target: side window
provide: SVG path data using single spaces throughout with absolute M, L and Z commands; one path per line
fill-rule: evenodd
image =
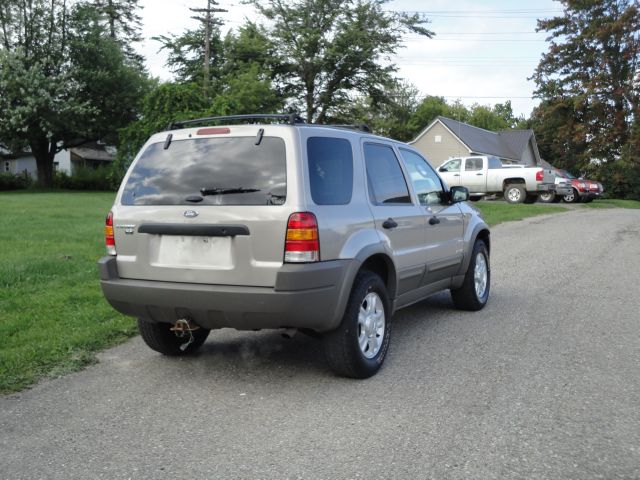
M 443 203 L 443 188 L 439 178 L 424 158 L 410 150 L 400 149 L 401 154 L 407 170 L 421 205 L 433 205 Z
M 367 173 L 368 188 L 371 201 L 376 205 L 399 204 L 410 204 L 412 203 L 404 176 L 392 148 L 386 145 L 368 143 L 364 145 L 364 155 Z
M 478 171 L 482 170 L 483 162 L 482 158 L 472 157 L 473 158 L 469 158 L 465 159 L 465 171 Z
M 439 171 L 444 172 L 458 172 L 460 171 L 461 163 L 461 159 L 453 159 L 443 164 L 439 169 Z
M 312 201 L 318 205 L 342 205 L 347 204 L 351 201 L 353 186 L 353 160 L 351 143 L 347 139 L 324 137 L 310 137 L 307 141 L 307 153 Z

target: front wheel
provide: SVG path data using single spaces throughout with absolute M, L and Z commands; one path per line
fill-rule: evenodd
M 143 319 L 138 319 L 138 328 L 141 336 L 145 343 L 152 349 L 165 355 L 174 356 L 184 355 L 192 353 L 201 347 L 210 333 L 210 329 L 199 328 L 191 330 L 184 330 L 180 332 L 170 330 L 173 325 L 166 323 L 159 323 L 153 322 Z
M 456 289 L 451 289 L 451 293 L 452 299 L 456 308 L 464 310 L 473 311 L 481 310 L 486 304 L 489 298 L 490 286 L 490 274 L 489 253 L 485 243 L 481 240 L 476 240 L 470 261 L 462 286 Z
M 329 366 L 335 373 L 346 377 L 364 379 L 372 376 L 379 370 L 383 363 L 389 347 L 391 327 L 390 304 L 385 284 L 379 276 L 369 271 L 362 271 L 356 276 L 341 324 L 337 329 L 326 334 L 323 338 L 325 354 Z

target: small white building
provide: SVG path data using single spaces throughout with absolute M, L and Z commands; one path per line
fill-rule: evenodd
M 98 143 L 91 143 L 80 147 L 76 147 L 60 151 L 54 158 L 54 171 L 66 173 L 68 175 L 73 175 L 74 171 L 79 167 L 97 168 L 101 166 L 107 166 L 111 164 L 115 157 L 115 149 Z M 37 167 L 35 158 L 30 151 L 12 153 L 0 148 L 1 168 L 1 173 L 11 173 L 15 175 L 28 174 L 32 179 L 37 179 Z

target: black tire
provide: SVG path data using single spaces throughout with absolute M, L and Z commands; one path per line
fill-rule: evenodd
M 537 200 L 537 195 L 527 193 L 525 198 L 523 202 L 525 204 L 532 204 L 536 202 Z
M 488 300 L 490 291 L 490 260 L 488 251 L 484 241 L 477 239 L 474 245 L 473 251 L 469 265 L 462 286 L 456 289 L 451 289 L 451 294 L 454 304 L 458 309 L 470 311 L 477 311 L 483 309 Z M 483 294 L 479 295 L 476 289 L 475 278 L 476 263 L 478 259 L 478 255 L 483 255 L 486 263 L 486 283 Z
M 506 202 L 513 204 L 523 203 L 526 197 L 526 191 L 524 187 L 520 184 L 510 184 L 505 187 L 504 193 L 504 198 Z
M 191 332 L 193 336 L 193 341 L 183 348 L 180 347 L 188 343 L 190 337 L 187 331 L 182 337 L 170 330 L 173 325 L 166 323 L 157 323 L 142 319 L 138 319 L 138 328 L 141 336 L 145 343 L 152 349 L 165 355 L 176 356 L 187 355 L 194 352 L 202 346 L 210 333 L 209 329 L 200 328 Z
M 328 365 L 336 374 L 347 377 L 362 379 L 370 377 L 378 371 L 383 363 L 389 348 L 391 325 L 390 304 L 385 284 L 379 276 L 367 270 L 358 273 L 354 282 L 346 308 L 340 325 L 336 330 L 329 332 L 323 336 L 324 350 Z M 370 306 L 375 307 L 374 301 L 367 306 L 367 299 L 375 300 L 375 296 L 381 301 L 383 325 L 382 335 L 376 333 L 369 336 L 374 344 L 380 342 L 377 353 L 369 348 L 369 341 L 365 347 L 372 355 L 369 359 L 360 345 L 359 338 L 367 338 L 359 319 L 359 315 L 361 308 Z
M 579 193 L 576 189 L 572 189 L 572 193 L 568 194 L 563 197 L 563 201 L 566 203 L 579 203 L 580 201 L 580 197 Z
M 538 195 L 538 202 L 543 203 L 556 203 L 556 199 L 558 197 L 552 192 L 543 192 Z
M 478 195 L 476 196 L 470 196 L 469 199 L 470 201 L 475 202 L 476 202 L 482 199 L 482 196 Z
M 563 198 L 563 197 L 559 195 L 555 195 L 554 200 L 553 198 L 553 203 L 558 203 L 562 202 Z

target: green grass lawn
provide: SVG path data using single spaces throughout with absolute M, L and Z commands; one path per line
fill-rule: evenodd
M 511 204 L 501 201 L 480 201 L 472 204 L 481 210 L 486 222 L 491 226 L 504 222 L 521 220 L 525 218 L 539 215 L 566 212 L 566 208 L 561 206 L 541 204 Z
M 640 201 L 630 200 L 608 199 L 602 199 L 600 200 L 596 200 L 583 206 L 593 208 L 621 208 L 640 209 Z
M 0 392 L 17 391 L 43 377 L 61 375 L 78 369 L 95 360 L 93 352 L 119 342 L 135 333 L 135 322 L 115 312 L 104 299 L 99 286 L 96 260 L 105 253 L 103 234 L 104 219 L 113 201 L 114 193 L 56 192 L 44 193 L 21 192 L 17 193 L 0 193 L 0 350 Z

